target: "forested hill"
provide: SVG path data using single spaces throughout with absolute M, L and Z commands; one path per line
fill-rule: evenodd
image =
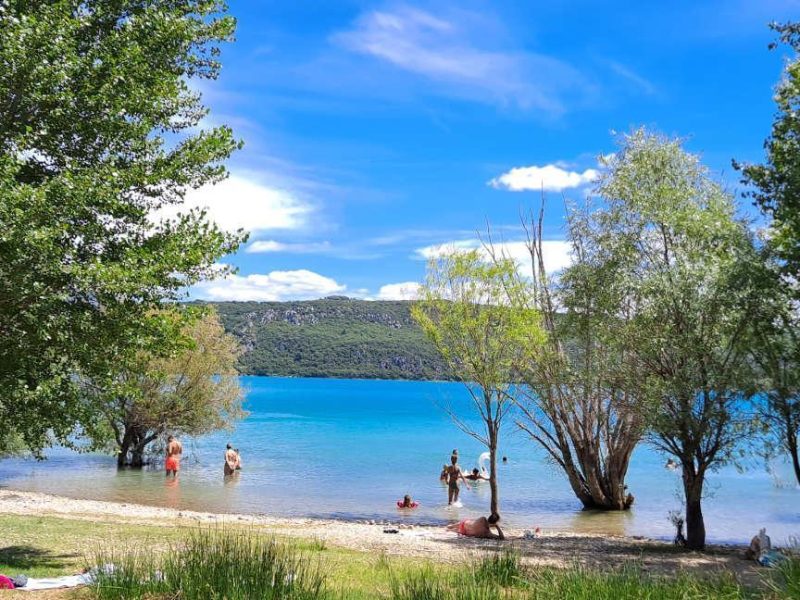
M 289 302 L 226 302 L 214 303 L 226 330 L 238 337 L 244 349 L 240 362 L 242 374 L 291 376 L 413 379 L 450 379 L 445 363 L 411 318 L 409 301 L 366 301 L 332 296 L 321 300 Z

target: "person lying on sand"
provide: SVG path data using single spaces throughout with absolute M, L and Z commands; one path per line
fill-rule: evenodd
M 471 473 L 465 476 L 465 479 L 472 481 L 489 480 L 489 477 L 482 473 L 476 468 L 474 468 Z
M 498 524 L 500 518 L 497 513 L 493 513 L 488 517 L 481 517 L 477 519 L 464 519 L 458 523 L 454 523 L 447 526 L 447 530 L 456 531 L 459 535 L 487 539 L 495 539 L 504 540 L 505 537 Z M 497 535 L 492 531 L 492 527 L 497 530 Z
M 464 481 L 469 490 L 469 485 L 461 470 L 460 466 L 457 464 L 458 456 L 454 453 L 451 457 L 451 465 L 446 468 L 448 487 L 448 506 L 458 502 L 459 494 L 460 494 L 459 479 Z

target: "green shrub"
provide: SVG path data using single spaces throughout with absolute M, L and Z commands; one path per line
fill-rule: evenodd
M 105 574 L 101 568 L 94 590 L 95 597 L 101 600 L 132 600 L 138 598 L 179 598 L 183 600 L 249 600 L 254 599 L 316 600 L 324 597 L 324 579 L 318 569 L 292 547 L 254 533 L 241 533 L 212 530 L 202 530 L 190 534 L 183 545 L 171 547 L 169 551 L 156 555 L 141 549 L 130 549 L 120 552 L 104 553 L 97 557 L 96 565 L 113 564 L 114 570 Z

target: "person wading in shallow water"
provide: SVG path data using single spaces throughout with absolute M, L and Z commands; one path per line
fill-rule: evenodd
M 446 470 L 448 486 L 448 505 L 452 505 L 458 502 L 460 492 L 459 479 L 463 480 L 469 490 L 469 485 L 457 463 L 458 459 L 458 455 L 454 453 L 451 456 L 451 465 Z
M 169 477 L 172 473 L 173 478 L 177 478 L 178 472 L 180 469 L 180 461 L 182 453 L 182 444 L 173 436 L 171 434 L 168 438 L 168 443 L 166 449 L 166 455 L 165 466 L 166 476 Z
M 235 474 L 237 466 L 239 462 L 239 458 L 237 452 L 229 442 L 226 447 L 224 458 L 224 476 L 230 476 Z

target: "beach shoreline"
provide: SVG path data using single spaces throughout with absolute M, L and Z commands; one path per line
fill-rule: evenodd
M 508 528 L 506 541 L 468 539 L 440 527 L 385 521 L 351 521 L 311 518 L 294 518 L 260 515 L 200 512 L 128 503 L 76 499 L 4 488 L 0 490 L 0 514 L 28 517 L 49 517 L 96 522 L 128 523 L 164 527 L 235 527 L 264 532 L 277 537 L 309 539 L 351 550 L 449 563 L 462 562 L 476 556 L 512 548 L 521 555 L 526 563 L 538 566 L 561 568 L 577 565 L 604 569 L 618 567 L 634 562 L 643 569 L 654 573 L 699 572 L 703 573 L 732 572 L 745 579 L 757 578 L 757 566 L 743 559 L 744 547 L 739 545 L 712 545 L 703 553 L 681 551 L 668 542 L 645 538 L 544 530 L 538 537 L 526 538 L 523 530 Z

